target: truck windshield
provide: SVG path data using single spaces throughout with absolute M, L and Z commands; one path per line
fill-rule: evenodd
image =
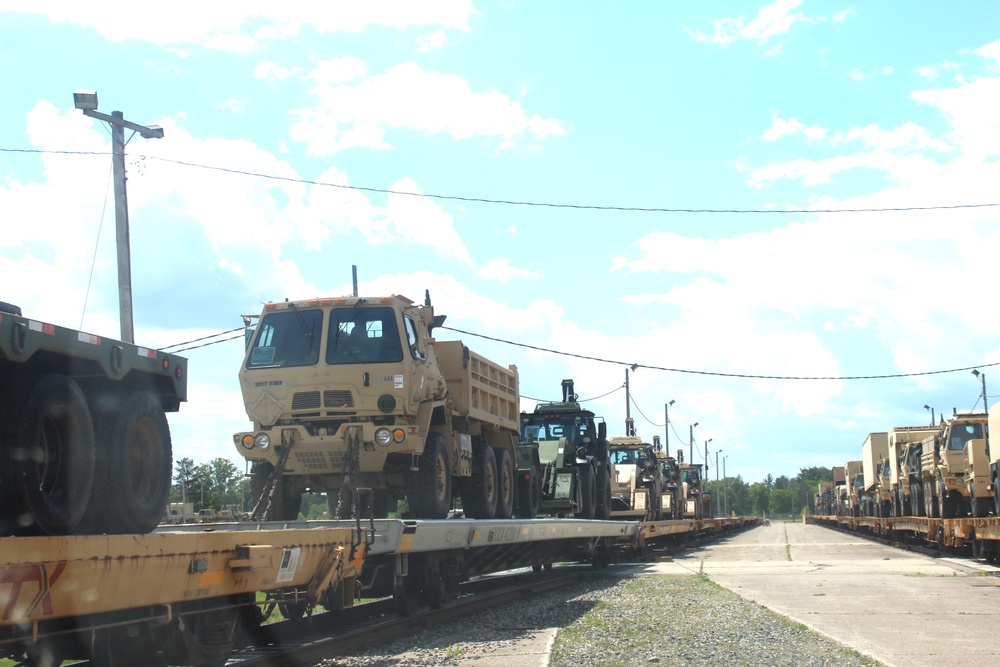
M 317 364 L 319 355 L 319 337 L 322 330 L 323 311 L 315 309 L 309 310 L 290 309 L 265 315 L 258 327 L 246 364 L 248 369 L 265 367 L 286 366 L 300 366 Z
M 960 450 L 964 449 L 966 443 L 971 439 L 983 439 L 983 425 L 978 423 L 968 423 L 964 424 L 953 425 L 950 430 L 948 448 L 951 450 Z
M 578 421 L 573 417 L 561 418 L 556 417 L 537 420 L 530 420 L 522 423 L 522 439 L 539 441 L 556 440 L 567 438 L 573 443 L 583 436 L 587 435 L 587 424 L 583 421 Z
M 359 307 L 333 308 L 330 317 L 326 356 L 326 363 L 333 365 L 339 364 L 382 363 L 399 362 L 403 359 L 401 342 L 394 309 L 387 307 Z

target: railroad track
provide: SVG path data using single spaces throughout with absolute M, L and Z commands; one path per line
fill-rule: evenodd
M 589 569 L 578 567 L 542 578 L 535 575 L 521 573 L 476 581 L 473 592 L 452 601 L 440 609 L 428 609 L 409 617 L 386 618 L 382 614 L 395 613 L 391 600 L 362 605 L 343 612 L 318 614 L 309 619 L 282 622 L 265 627 L 273 643 L 233 652 L 227 665 L 245 667 L 302 667 L 369 645 L 395 638 L 418 633 L 424 629 L 492 607 L 550 591 L 584 581 L 589 575 Z M 463 586 L 463 592 L 470 590 Z

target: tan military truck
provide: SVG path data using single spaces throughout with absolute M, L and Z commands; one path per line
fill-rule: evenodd
M 846 506 L 846 474 L 844 466 L 832 466 L 833 488 L 833 495 L 831 503 L 831 514 L 837 515 L 841 515 L 845 514 Z
M 907 458 L 906 454 L 911 450 L 906 447 L 912 443 L 918 443 L 923 439 L 937 432 L 937 427 L 931 426 L 912 426 L 908 427 L 894 427 L 887 432 L 888 450 L 888 461 L 886 465 L 889 475 L 889 489 L 891 504 L 891 516 L 895 517 L 912 516 L 918 516 L 912 509 L 910 477 L 909 472 L 911 464 L 907 463 Z
M 835 514 L 834 499 L 834 482 L 820 482 L 814 498 L 814 514 L 824 516 Z
M 990 442 L 991 438 L 987 437 L 987 450 L 990 460 L 989 466 L 994 502 L 994 512 L 995 516 L 1000 517 L 1000 446 L 990 448 Z M 988 424 L 988 430 L 994 433 L 1000 433 L 1000 402 L 989 409 Z
M 516 510 L 526 515 L 531 509 L 514 506 L 519 482 L 527 491 L 520 496 L 530 505 L 537 485 L 531 461 L 519 463 L 519 401 L 517 368 L 497 365 L 457 341 L 436 341 L 431 334 L 446 318 L 435 314 L 428 294 L 422 306 L 400 295 L 387 296 L 326 298 L 266 304 L 255 329 L 251 332 L 239 377 L 247 414 L 254 430 L 233 435 L 237 452 L 250 462 L 256 518 L 295 519 L 303 491 L 327 492 L 331 517 L 342 518 L 358 513 L 358 488 L 371 489 L 371 511 L 376 517 L 385 516 L 405 497 L 412 518 L 440 519 L 449 516 L 454 494 L 461 496 L 464 515 L 475 518 L 510 517 Z
M 881 475 L 881 462 L 887 458 L 888 450 L 887 432 L 875 432 L 868 435 L 862 445 L 862 459 L 863 485 L 858 491 L 859 508 L 861 516 L 882 516 L 883 504 L 887 505 L 884 509 L 888 510 L 888 493 L 886 489 L 886 498 L 882 498 L 879 482 Z
M 860 501 L 863 496 L 864 482 L 863 464 L 861 460 L 856 461 L 850 461 L 845 464 L 846 486 L 845 485 L 846 497 L 846 514 L 857 517 L 861 515 Z
M 960 518 L 971 512 L 974 516 L 985 516 L 993 504 L 986 436 L 987 414 L 960 414 L 954 412 L 953 417 L 940 425 L 938 433 L 921 440 L 921 476 L 926 516 L 944 518 Z
M 623 518 L 656 521 L 663 520 L 663 482 L 660 463 L 653 445 L 636 436 L 622 436 L 609 438 L 609 452 L 611 472 L 611 519 Z
M 663 448 L 658 435 L 653 438 L 661 473 L 661 511 L 664 519 L 682 519 L 684 510 L 683 491 L 679 466 L 675 457 L 669 455 Z

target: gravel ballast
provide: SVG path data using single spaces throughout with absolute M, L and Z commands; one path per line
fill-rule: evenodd
M 560 590 L 502 606 L 466 619 L 450 622 L 413 636 L 321 663 L 328 667 L 364 666 L 369 667 L 464 666 L 480 664 L 489 657 L 518 656 L 520 646 L 539 646 L 538 637 L 549 634 L 549 628 L 560 628 L 550 656 L 552 667 L 659 665 L 694 666 L 796 666 L 877 667 L 879 663 L 844 648 L 700 576 L 647 575 L 623 576 L 608 575 Z M 530 664 L 546 665 L 543 651 Z

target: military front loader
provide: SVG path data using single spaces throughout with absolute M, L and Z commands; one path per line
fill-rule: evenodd
M 562 383 L 563 401 L 538 404 L 532 413 L 521 413 L 521 443 L 533 457 L 535 451 L 541 468 L 540 483 L 540 514 L 605 519 L 611 518 L 611 473 L 605 421 L 596 422 L 594 412 L 583 409 L 577 400 L 572 379 L 564 379 Z

